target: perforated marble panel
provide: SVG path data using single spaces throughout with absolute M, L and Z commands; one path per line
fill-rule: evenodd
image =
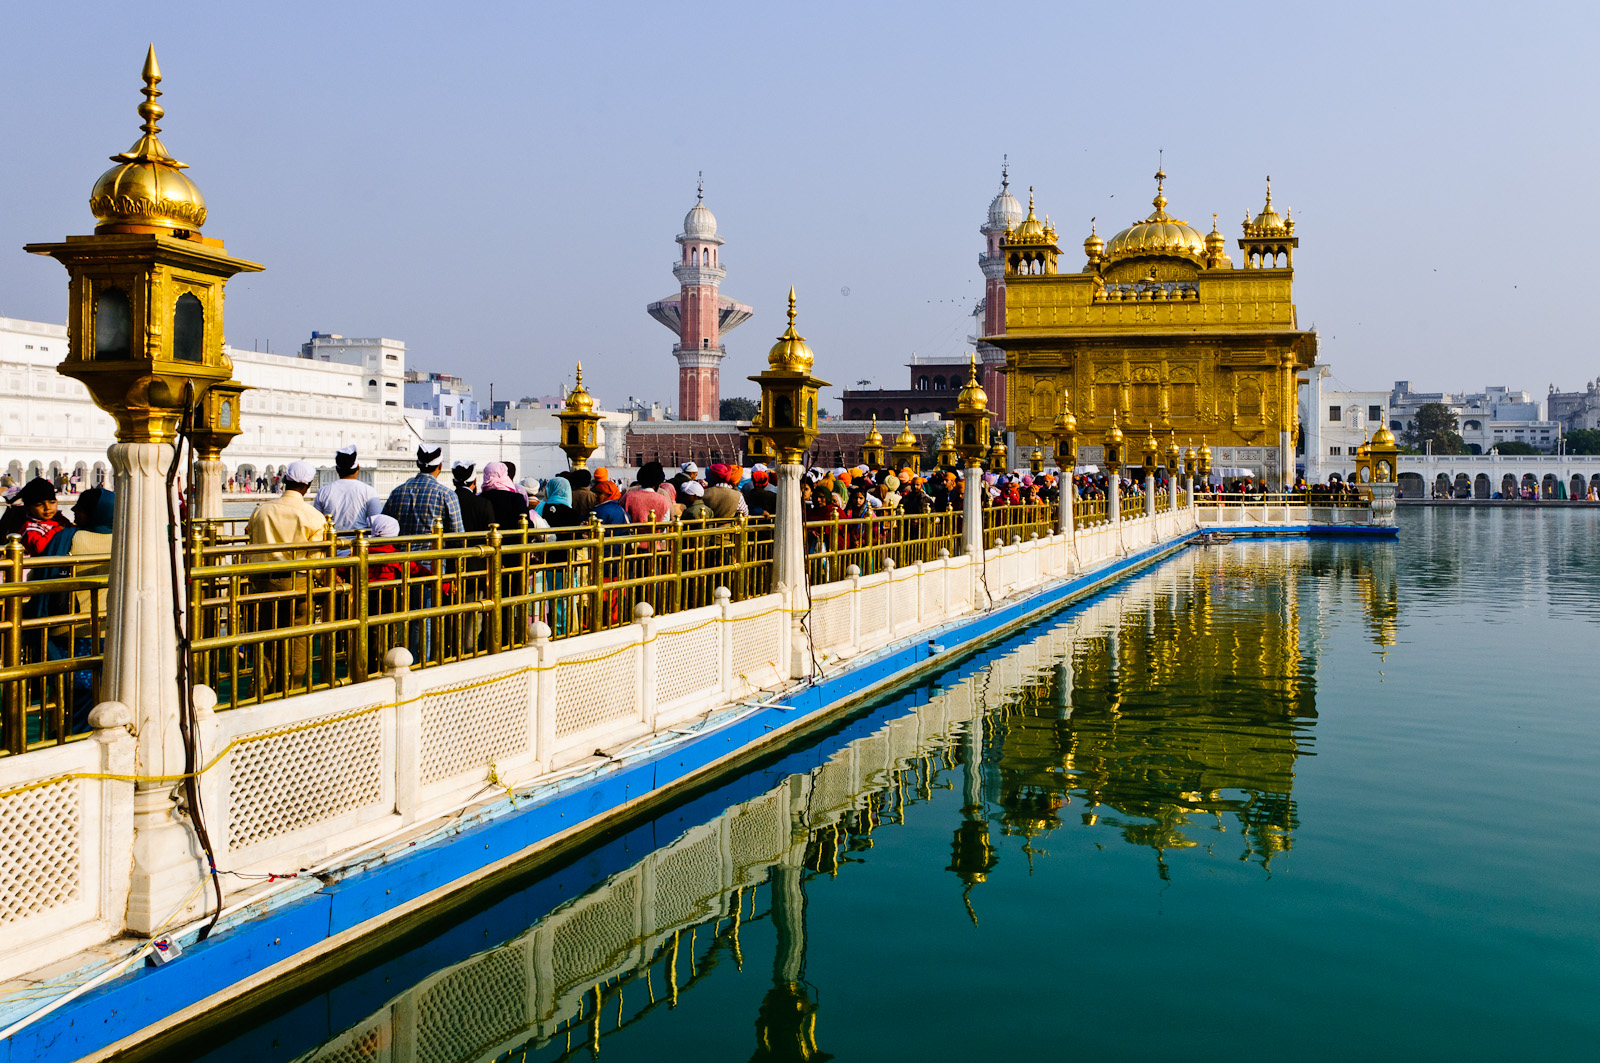
M 79 900 L 82 895 L 82 830 L 79 782 L 65 780 L 0 799 L 0 927 Z
M 340 712 L 306 721 L 311 727 L 240 744 L 230 753 L 228 817 L 230 851 L 240 851 L 270 839 L 335 818 L 379 801 L 383 792 L 384 737 L 382 713 L 370 711 L 340 721 Z
M 944 592 L 946 576 L 943 570 L 926 571 L 920 578 L 921 606 L 923 616 L 932 617 L 944 611 Z
M 692 843 L 669 849 L 657 863 L 655 877 L 655 916 L 658 930 L 684 925 L 712 914 L 715 901 L 728 886 L 724 881 L 719 834 L 713 830 Z
M 846 593 L 819 600 L 813 600 L 810 620 L 815 645 L 820 650 L 831 650 L 847 645 L 850 639 L 850 596 Z
M 782 634 L 789 617 L 779 611 L 769 616 L 738 620 L 732 624 L 732 673 L 736 681 L 742 676 L 756 684 L 765 684 L 775 681 L 778 675 L 777 666 L 783 653 Z
M 466 770 L 527 752 L 531 746 L 529 688 L 527 671 L 520 670 L 431 690 L 424 700 L 421 716 L 422 780 L 424 784 L 435 782 Z
M 479 1058 L 480 1053 L 509 1039 L 527 1025 L 528 971 L 524 950 L 519 942 L 497 948 L 465 962 L 425 989 L 416 1003 L 416 1063 L 458 1063 Z
M 778 793 L 772 793 L 744 806 L 729 824 L 730 850 L 735 869 L 736 885 L 750 885 L 760 881 L 770 865 L 778 859 L 789 844 L 789 829 L 784 819 Z
M 556 737 L 561 738 L 582 732 L 609 722 L 631 718 L 637 714 L 636 699 L 639 648 L 635 644 L 613 655 L 594 660 L 595 654 L 581 655 L 561 659 L 556 672 Z
M 552 957 L 556 994 L 578 985 L 591 984 L 605 976 L 637 939 L 639 886 L 636 874 L 604 884 L 598 891 L 552 921 Z
M 698 691 L 714 691 L 720 686 L 720 660 L 721 634 L 719 622 L 714 620 L 676 631 L 668 630 L 659 631 L 654 645 L 656 665 L 656 703 L 663 704 Z
M 917 574 L 913 571 L 903 575 L 897 574 L 895 581 L 892 585 L 894 597 L 894 619 L 897 627 L 917 621 Z
M 861 612 L 860 623 L 862 638 L 866 638 L 881 635 L 887 630 L 888 624 L 887 605 L 888 586 L 882 583 L 865 589 L 860 593 L 860 606 Z

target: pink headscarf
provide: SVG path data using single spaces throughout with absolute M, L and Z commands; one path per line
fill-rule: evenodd
M 656 488 L 657 492 L 661 494 L 667 498 L 669 502 L 676 504 L 677 500 L 677 491 L 671 483 L 664 482 Z
M 516 492 L 518 487 L 510 480 L 507 468 L 503 462 L 495 461 L 486 464 L 483 471 L 480 493 L 497 490 Z

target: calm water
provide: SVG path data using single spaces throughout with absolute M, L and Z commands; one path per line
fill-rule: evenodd
M 1600 520 L 1589 511 L 1403 511 L 1399 544 L 1249 542 L 1196 550 L 934 678 L 881 700 L 829 735 L 345 970 L 189 1055 L 214 1060 L 557 1060 L 602 1054 L 608 1060 L 1105 1058 L 1109 1059 L 1594 1058 L 1600 1029 L 1600 838 L 1593 826 L 1600 743 L 1595 651 L 1600 613 Z

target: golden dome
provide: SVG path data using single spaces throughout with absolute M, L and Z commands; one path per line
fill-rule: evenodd
M 110 225 L 139 225 L 175 230 L 200 230 L 206 219 L 205 200 L 196 185 L 180 171 L 188 165 L 174 159 L 156 135 L 164 109 L 155 101 L 161 76 L 152 44 L 148 52 L 143 72 L 145 101 L 137 109 L 143 120 L 141 138 L 126 152 L 110 157 L 118 164 L 100 176 L 91 192 L 90 209 L 100 224 L 96 231 Z
M 788 327 L 768 353 L 769 366 L 775 370 L 791 372 L 809 373 L 814 363 L 814 355 L 802 336 L 795 330 L 796 302 L 794 289 L 791 285 L 788 301 Z
M 1008 243 L 1017 243 L 1040 242 L 1048 238 L 1047 226 L 1038 219 L 1035 213 L 1033 189 L 1030 185 L 1028 212 L 1025 218 L 1017 228 L 1008 233 Z
M 1158 182 L 1157 194 L 1152 202 L 1156 210 L 1145 219 L 1116 234 L 1105 246 L 1105 257 L 1108 261 L 1145 256 L 1182 257 L 1202 265 L 1205 251 L 1205 237 L 1185 221 L 1171 217 L 1166 212 L 1167 201 L 1163 193 L 1164 171 L 1155 175 Z
M 906 411 L 904 427 L 895 437 L 894 444 L 895 449 L 908 448 L 919 448 L 920 444 L 917 436 L 909 427 L 909 411 Z
M 1097 258 L 1103 253 L 1105 246 L 1105 241 L 1098 236 L 1095 226 L 1095 219 L 1091 218 L 1091 233 L 1084 241 L 1083 245 L 1087 256 L 1092 259 Z
M 1381 426 L 1373 435 L 1371 441 L 1373 446 L 1391 447 L 1396 446 L 1396 441 L 1394 436 L 1390 429 L 1386 426 Z
M 966 411 L 985 411 L 987 407 L 987 395 L 977 378 L 975 356 L 971 361 L 969 368 L 969 380 L 962 388 L 958 394 L 957 408 Z
M 576 380 L 573 389 L 568 393 L 565 406 L 566 412 L 577 413 L 593 413 L 596 408 L 596 402 L 583 386 L 581 363 L 578 363 L 576 370 Z
M 877 416 L 874 412 L 871 419 L 872 425 L 865 438 L 864 444 L 868 446 L 881 446 L 883 443 L 883 438 L 877 426 Z
M 1262 237 L 1285 236 L 1293 232 L 1294 224 L 1291 218 L 1282 217 L 1273 208 L 1271 198 L 1270 175 L 1267 180 L 1265 205 L 1252 221 L 1246 211 L 1244 230 L 1246 237 Z
M 1113 424 L 1106 434 L 1106 441 L 1107 445 L 1120 445 L 1124 439 L 1124 435 L 1117 423 L 1116 414 L 1114 410 L 1113 419 Z
M 1058 434 L 1069 433 L 1076 433 L 1077 423 L 1075 416 L 1071 413 L 1066 391 L 1064 392 L 1061 411 L 1055 420 L 1054 427 Z

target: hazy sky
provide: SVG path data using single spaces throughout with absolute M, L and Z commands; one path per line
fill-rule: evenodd
M 0 19 L 0 59 L 11 87 L 0 246 L 0 315 L 55 321 L 65 318 L 65 275 L 55 262 L 22 254 L 20 244 L 92 231 L 86 200 L 95 177 L 137 138 L 138 76 L 146 43 L 154 38 L 165 76 L 163 139 L 208 197 L 207 234 L 268 269 L 229 284 L 229 342 L 289 353 L 314 330 L 404 339 L 414 367 L 463 373 L 483 397 L 551 393 L 581 358 L 588 381 L 608 406 L 632 395 L 676 403 L 672 336 L 643 312 L 647 303 L 677 290 L 670 269 L 700 169 L 721 228 L 728 295 L 755 306 L 756 317 L 729 335 L 722 394 L 752 394 L 792 282 L 821 377 L 901 387 L 909 354 L 961 352 L 981 288 L 979 227 L 1008 153 L 1020 198 L 1031 183 L 1062 237 L 1064 268 L 1078 269 L 1091 215 L 1105 237 L 1148 213 L 1159 149 L 1164 149 L 1170 211 L 1207 230 L 1215 210 L 1232 242 L 1271 173 L 1277 207 L 1292 207 L 1300 240 L 1296 294 L 1302 327 L 1316 326 L 1339 382 L 1362 389 L 1409 377 L 1426 389 L 1574 387 L 1600 373 L 1591 324 L 1597 282 L 1590 189 L 1596 169 L 1595 4 L 874 3 L 740 4 L 301 4 L 9 4 Z

